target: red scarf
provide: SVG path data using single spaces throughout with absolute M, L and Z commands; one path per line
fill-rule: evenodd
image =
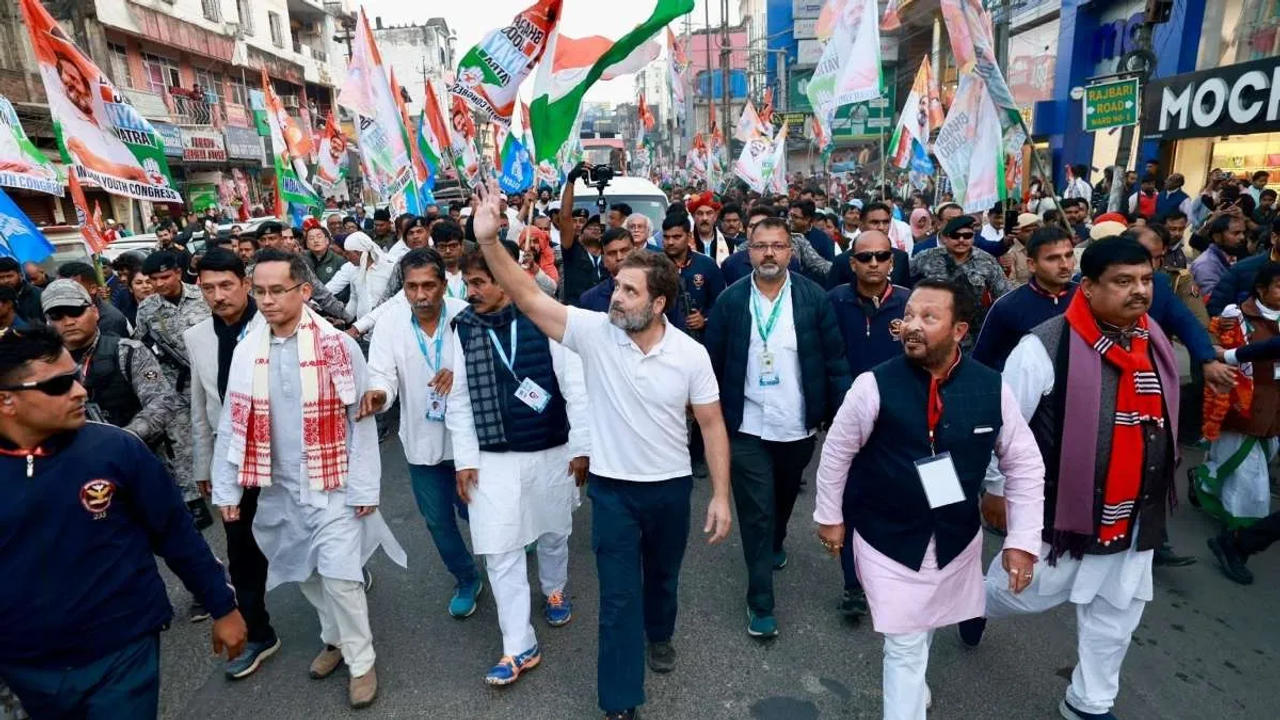
M 1160 384 L 1149 353 L 1148 319 L 1145 314 L 1139 319 L 1128 351 L 1103 335 L 1082 292 L 1076 292 L 1065 313 L 1066 322 L 1080 337 L 1121 373 L 1116 400 L 1112 440 L 1104 491 L 1104 503 L 1097 538 L 1104 546 L 1128 536 L 1142 482 L 1144 449 L 1142 423 L 1154 423 L 1163 427 L 1163 408 Z

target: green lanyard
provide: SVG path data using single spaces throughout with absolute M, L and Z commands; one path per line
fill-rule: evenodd
M 760 306 L 761 293 L 752 281 L 751 292 L 751 298 L 755 327 L 766 349 L 768 345 L 768 340 L 776 324 L 783 303 L 788 299 L 789 289 L 789 279 L 774 304 L 767 320 L 762 326 L 761 322 L 762 312 Z

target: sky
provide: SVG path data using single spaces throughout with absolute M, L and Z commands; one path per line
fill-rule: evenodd
M 384 25 L 421 23 L 432 17 L 444 17 L 449 27 L 457 34 L 456 58 L 460 58 L 490 30 L 508 24 L 519 12 L 534 4 L 534 0 L 437 0 L 427 2 L 406 2 L 402 0 L 362 0 L 371 25 L 375 17 L 381 15 Z M 564 0 L 561 30 L 566 35 L 577 37 L 600 35 L 616 39 L 650 15 L 655 4 L 652 0 Z M 633 75 L 614 80 L 597 82 L 586 95 L 586 101 L 631 102 L 636 94 Z M 704 4 L 707 0 L 695 0 L 695 9 L 690 16 L 693 30 L 704 26 Z M 718 25 L 720 21 L 720 0 L 708 0 L 711 24 Z M 524 84 L 521 95 L 527 99 L 530 95 L 536 69 Z M 730 23 L 737 22 L 737 0 L 730 0 Z M 674 25 L 677 32 L 684 26 L 682 18 Z

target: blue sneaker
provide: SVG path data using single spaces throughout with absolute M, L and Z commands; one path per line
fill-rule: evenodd
M 469 617 L 475 612 L 478 598 L 482 593 L 484 585 L 482 579 L 478 578 L 468 587 L 457 587 L 449 605 L 449 614 L 456 619 L 463 619 Z
M 520 674 L 539 665 L 541 657 L 539 645 L 535 644 L 532 648 L 514 657 L 510 656 L 503 656 L 495 666 L 489 670 L 484 679 L 487 684 L 497 686 L 504 686 L 514 683 Z
M 245 678 L 254 673 L 260 666 L 263 661 L 278 651 L 283 644 L 277 635 L 268 641 L 246 643 L 241 653 L 236 657 L 226 662 L 225 673 L 228 679 L 236 680 Z
M 749 636 L 759 638 L 769 638 L 776 637 L 779 631 L 776 619 L 771 615 L 758 615 L 748 607 L 747 613 L 749 621 L 747 631 Z
M 1059 711 L 1064 720 L 1117 720 L 1116 716 L 1111 712 L 1099 713 L 1088 713 L 1074 708 L 1065 698 L 1060 702 Z
M 572 618 L 572 609 L 570 601 L 566 598 L 562 590 L 553 593 L 547 597 L 544 609 L 544 616 L 548 624 L 553 627 L 558 627 L 568 624 Z

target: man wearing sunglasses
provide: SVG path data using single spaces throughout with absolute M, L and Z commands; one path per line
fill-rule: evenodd
M 791 234 L 784 219 L 767 217 L 754 225 L 746 245 L 754 271 L 750 277 L 724 291 L 713 308 L 705 341 L 720 387 L 725 423 L 730 432 L 731 483 L 737 507 L 748 577 L 747 601 L 748 635 L 759 638 L 777 636 L 779 627 L 774 615 L 773 572 L 788 565 L 784 544 L 786 529 L 800 488 L 801 476 L 813 454 L 818 426 L 830 421 L 851 382 L 844 349 L 832 309 L 820 285 L 787 270 L 793 252 Z
M 114 425 L 131 432 L 159 454 L 163 461 L 169 461 L 166 445 L 166 429 L 180 412 L 185 411 L 185 404 L 165 378 L 154 354 L 139 342 L 99 330 L 99 311 L 86 290 L 74 279 L 60 279 L 51 283 L 42 294 L 42 303 L 48 324 L 56 330 L 82 371 L 82 383 L 87 391 L 86 412 L 89 419 Z
M 970 293 L 976 305 L 970 331 L 962 340 L 962 348 L 970 350 L 990 307 L 999 297 L 1010 291 L 1012 287 L 995 257 L 974 246 L 977 222 L 971 215 L 960 215 L 949 220 L 941 232 L 942 246 L 929 249 L 914 255 L 910 263 L 910 274 L 913 281 L 924 279 L 954 283 Z
M 162 463 L 134 435 L 100 423 L 86 423 L 86 389 L 79 383 L 77 366 L 53 328 L 39 327 L 0 334 L 0 477 L 4 477 L 0 514 L 4 551 L 0 553 L 0 621 L 0 679 L 14 691 L 32 717 L 156 718 L 159 698 L 159 632 L 171 622 L 173 612 L 154 556 L 159 556 L 216 618 L 211 629 L 213 649 L 233 657 L 240 653 L 247 633 L 223 569 L 193 526 L 180 497 Z

